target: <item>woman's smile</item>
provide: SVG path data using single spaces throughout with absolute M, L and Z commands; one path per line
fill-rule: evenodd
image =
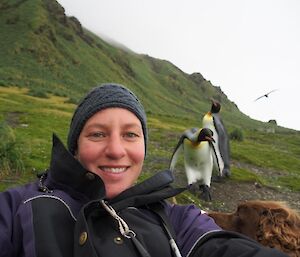
M 100 165 L 99 169 L 105 172 L 112 173 L 122 173 L 126 171 L 128 167 L 111 167 L 103 166 L 101 167 Z
M 107 198 L 112 198 L 133 185 L 136 181 L 141 172 L 145 155 L 145 145 L 142 127 L 140 120 L 131 112 L 126 109 L 113 107 L 101 110 L 89 118 L 82 130 L 78 139 L 78 148 L 75 156 L 85 168 L 101 177 L 105 185 L 106 193 Z

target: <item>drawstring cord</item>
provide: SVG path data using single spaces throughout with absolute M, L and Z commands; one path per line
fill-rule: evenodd
M 113 208 L 112 206 L 106 204 L 104 200 L 99 201 L 103 207 L 114 219 L 118 221 L 119 229 L 120 233 L 125 237 L 132 240 L 137 249 L 143 257 L 151 257 L 149 253 L 147 251 L 137 239 L 136 237 L 136 233 L 134 231 L 130 230 L 128 225 L 127 224 L 116 212 Z M 181 257 L 181 254 L 176 243 L 166 225 L 163 221 L 162 223 L 164 227 L 164 228 L 168 235 L 170 245 L 176 257 Z
M 125 237 L 127 238 L 131 238 L 136 236 L 135 232 L 129 229 L 129 227 L 125 221 L 120 217 L 112 207 L 106 204 L 104 200 L 101 200 L 101 204 L 104 208 L 112 217 L 118 221 L 119 229 L 120 233 Z
M 104 200 L 100 200 L 102 201 L 100 202 L 103 207 L 114 219 L 118 221 L 119 226 L 119 230 L 122 235 L 127 238 L 132 240 L 132 242 L 136 248 L 139 253 L 140 253 L 141 257 L 151 257 L 147 250 L 146 250 L 136 237 L 136 235 L 134 231 L 130 230 L 128 225 L 127 224 L 116 212 L 112 207 L 112 206 L 107 205 Z
M 182 257 L 182 256 L 176 243 L 169 230 L 164 222 L 162 223 L 164 227 L 166 232 L 167 232 L 169 238 L 169 242 L 172 249 L 175 255 L 175 257 Z

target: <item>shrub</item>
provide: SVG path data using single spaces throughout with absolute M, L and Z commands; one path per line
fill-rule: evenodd
M 237 128 L 235 129 L 231 132 L 229 136 L 231 140 L 243 141 L 244 139 L 243 131 L 241 129 Z
M 8 87 L 8 84 L 5 80 L 1 79 L 0 80 L 0 86 L 4 87 Z
M 33 89 L 30 89 L 28 93 L 27 94 L 31 96 L 42 98 L 48 98 L 48 97 L 47 93 L 42 89 L 37 88 Z
M 15 135 L 12 128 L 4 122 L 0 122 L 0 177 L 4 176 L 2 175 L 7 175 L 16 174 L 24 171 L 24 165 L 21 159 L 21 154 L 19 150 L 16 145 L 16 140 Z
M 70 97 L 69 96 L 68 100 L 65 101 L 65 103 L 78 104 L 78 100 L 76 98 Z

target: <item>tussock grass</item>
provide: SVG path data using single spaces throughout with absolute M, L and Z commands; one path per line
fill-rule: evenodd
M 89 89 L 95 85 L 111 81 L 125 85 L 134 91 L 141 100 L 148 115 L 150 136 L 148 155 L 145 162 L 145 175 L 167 168 L 174 148 L 181 134 L 186 128 L 201 127 L 202 117 L 210 108 L 210 97 L 219 100 L 222 106 L 221 114 L 229 133 L 239 129 L 243 134 L 243 141 L 231 141 L 231 156 L 233 160 L 259 168 L 274 170 L 279 175 L 272 178 L 262 174 L 253 175 L 251 170 L 232 167 L 234 172 L 232 179 L 246 181 L 261 180 L 267 184 L 300 190 L 300 132 L 253 120 L 239 111 L 236 105 L 228 99 L 219 87 L 215 87 L 199 73 L 186 74 L 169 62 L 114 47 L 84 28 L 73 19 L 66 17 L 62 8 L 56 1 L 44 1 L 38 0 L 24 1 L 12 8 L 17 1 L 12 0 L 5 3 L 9 7 L 0 15 L 0 122 L 5 122 L 12 128 L 15 135 L 15 149 L 20 149 L 25 171 L 20 174 L 17 181 L 10 183 L 0 183 L 0 191 L 15 184 L 21 184 L 33 179 L 37 172 L 48 167 L 50 155 L 52 133 L 55 133 L 65 142 L 71 115 L 77 102 Z M 274 130 L 274 134 L 266 132 Z M 9 181 L 9 175 L 5 179 Z
M 0 101 L 0 122 L 12 123 L 15 136 L 15 145 L 22 153 L 22 160 L 24 164 L 24 172 L 18 176 L 18 183 L 22 183 L 34 179 L 36 173 L 48 167 L 50 158 L 52 133 L 55 133 L 65 142 L 70 119 L 75 106 L 74 104 L 65 103 L 66 97 L 54 96 L 50 94 L 48 98 L 40 98 L 27 95 L 28 90 L 21 88 L 0 87 L 0 99 L 9 99 L 9 101 Z M 249 129 L 243 129 L 244 133 L 244 141 L 231 141 L 231 156 L 233 160 L 246 164 L 244 168 L 232 166 L 232 180 L 250 182 L 258 182 L 265 185 L 286 187 L 295 191 L 299 191 L 300 162 L 298 146 L 300 139 L 299 133 L 281 133 L 269 134 Z M 186 128 L 195 127 L 200 127 L 199 123 L 200 118 L 194 120 L 186 117 L 182 118 L 175 117 L 171 115 L 156 115 L 152 113 L 148 114 L 149 130 L 149 146 L 142 178 L 143 179 L 157 171 L 167 169 L 173 151 L 181 134 Z M 266 169 L 273 170 L 279 175 L 274 177 L 270 177 L 262 172 L 258 174 L 253 173 L 250 169 L 247 169 L 247 164 L 258 169 Z M 182 159 L 179 159 L 176 176 L 180 179 L 183 173 Z M 5 187 L 0 181 L 1 188 L 6 188 L 12 185 L 8 183 Z M 190 198 L 190 195 L 181 197 Z M 10 179 L 8 174 L 5 179 Z
M 263 179 L 256 174 L 246 169 L 233 167 L 232 170 L 232 174 L 231 179 L 242 182 L 256 182 L 262 184 L 266 184 Z
M 16 138 L 13 129 L 8 125 L 4 121 L 0 122 L 0 179 L 1 179 L 7 176 L 14 176 L 19 174 L 23 172 L 24 170 L 24 166 L 21 155 L 21 152 L 18 147 L 16 143 Z

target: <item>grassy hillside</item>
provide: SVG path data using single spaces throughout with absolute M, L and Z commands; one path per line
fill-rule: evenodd
M 1 42 L 0 55 L 0 86 L 16 86 L 30 88 L 30 95 L 45 95 L 45 93 L 51 93 L 55 95 L 68 97 L 70 102 L 77 102 L 85 91 L 97 84 L 111 81 L 124 84 L 131 88 L 142 100 L 148 112 L 166 114 L 171 116 L 197 118 L 208 110 L 207 104 L 212 96 L 222 103 L 224 116 L 229 124 L 240 126 L 264 126 L 265 124 L 253 121 L 239 111 L 235 104 L 230 101 L 220 88 L 214 86 L 199 73 L 191 74 L 186 74 L 169 62 L 144 55 L 139 55 L 112 46 L 83 28 L 77 19 L 73 17 L 66 17 L 63 9 L 55 0 L 0 0 L 0 38 Z
M 22 152 L 21 158 L 25 166 L 25 172 L 7 175 L 0 174 L 0 190 L 34 179 L 37 173 L 47 168 L 50 156 L 52 133 L 56 133 L 65 143 L 70 117 L 76 105 L 65 102 L 67 98 L 49 95 L 47 99 L 27 95 L 30 89 L 13 87 L 0 87 L 0 122 L 5 122 L 12 127 L 17 139 L 17 146 Z M 300 192 L 300 133 L 291 131 L 290 132 L 270 134 L 250 129 L 243 129 L 244 141 L 231 141 L 232 168 L 233 174 L 231 179 L 238 183 L 242 181 L 250 181 L 273 187 L 278 187 Z M 169 116 L 159 115 L 151 113 L 148 118 L 150 139 L 148 154 L 145 163 L 144 178 L 160 170 L 168 168 L 170 157 L 180 134 L 185 128 L 197 126 L 199 121 L 187 118 L 181 119 L 175 119 Z M 176 175 L 178 183 L 182 186 L 185 182 L 180 163 Z M 265 170 L 265 173 L 256 174 L 246 167 L 254 167 L 259 170 Z M 268 170 L 275 171 L 276 176 L 270 178 Z
M 220 88 L 214 86 L 199 73 L 186 74 L 168 61 L 156 59 L 146 55 L 139 55 L 110 45 L 95 35 L 81 27 L 80 23 L 75 17 L 66 17 L 63 9 L 55 0 L 0 0 L 0 38 L 1 42 L 0 55 L 0 124 L 8 124 L 15 137 L 15 146 L 20 152 L 24 168 L 23 172 L 17 171 L 11 174 L 0 171 L 0 191 L 17 184 L 21 184 L 33 179 L 37 172 L 47 168 L 50 156 L 52 132 L 56 133 L 65 141 L 69 120 L 78 100 L 89 88 L 104 82 L 115 82 L 124 84 L 133 90 L 143 102 L 149 118 L 150 140 L 149 149 L 143 178 L 159 170 L 167 168 L 171 154 L 181 132 L 188 127 L 201 127 L 202 116 L 210 109 L 210 97 L 219 100 L 222 105 L 221 114 L 229 133 L 237 130 L 243 132 L 244 141 L 231 141 L 231 151 L 233 176 L 231 180 L 238 182 L 245 181 L 253 181 L 265 185 L 300 192 L 300 132 L 280 127 L 273 124 L 256 121 L 241 113 L 235 104 L 229 100 Z M 184 184 L 184 177 L 179 164 L 177 177 L 179 183 Z

